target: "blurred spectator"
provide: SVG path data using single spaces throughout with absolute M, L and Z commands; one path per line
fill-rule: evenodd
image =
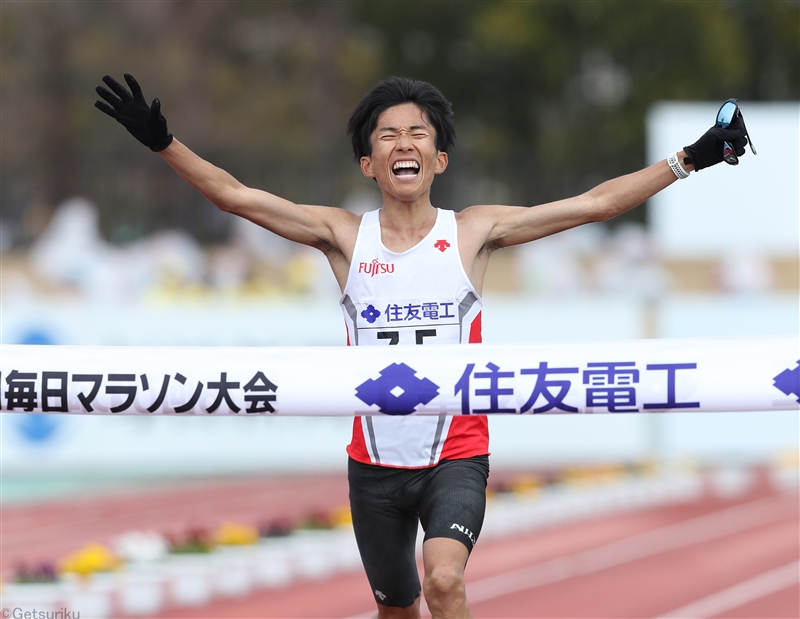
M 202 286 L 206 278 L 207 268 L 207 260 L 205 252 L 191 235 L 182 230 L 168 230 L 155 233 L 119 249 L 117 259 L 125 288 L 140 293 L 155 287 L 167 290 L 171 290 Z
M 208 281 L 214 289 L 224 293 L 236 292 L 246 283 L 250 270 L 249 261 L 246 250 L 236 244 L 230 244 L 220 247 L 211 252 L 208 265 Z
M 338 285 L 330 274 L 325 256 L 313 248 L 295 245 L 245 220 L 236 219 L 230 242 L 204 249 L 186 230 L 162 230 L 125 245 L 110 245 L 99 234 L 97 207 L 82 198 L 73 198 L 58 206 L 43 233 L 33 243 L 27 258 L 6 254 L 4 261 L 4 299 L 18 299 L 45 294 L 73 294 L 95 303 L 133 302 L 154 294 L 162 301 L 212 294 L 255 296 L 299 295 L 339 295 Z M 618 295 L 654 301 L 682 281 L 680 272 L 673 283 L 652 238 L 643 225 L 625 221 L 612 230 L 601 224 L 584 226 L 513 249 L 509 254 L 513 272 L 521 274 L 508 291 L 554 297 L 566 297 L 591 294 Z M 772 289 L 776 281 L 767 256 L 741 252 L 723 256 L 716 262 L 705 292 L 765 293 Z M 371 190 L 356 190 L 347 195 L 342 206 L 358 214 L 377 208 L 378 196 Z M 490 290 L 496 283 L 491 279 L 486 282 Z
M 578 228 L 524 245 L 515 249 L 522 277 L 522 285 L 525 292 L 537 294 L 557 296 L 567 296 L 585 293 L 589 285 L 588 274 L 584 265 L 601 245 L 604 232 L 602 226 L 591 225 Z
M 82 198 L 71 198 L 61 204 L 56 208 L 48 225 L 39 238 L 34 241 L 30 253 L 30 261 L 34 274 L 48 285 L 58 288 L 67 288 L 92 296 L 102 293 L 112 274 L 108 272 L 112 254 L 115 250 L 101 238 L 99 231 L 98 210 L 93 204 Z
M 113 246 L 101 238 L 98 223 L 98 209 L 84 198 L 72 198 L 57 207 L 46 229 L 33 244 L 29 254 L 31 270 L 36 277 L 53 291 L 76 293 L 94 302 L 130 301 L 141 297 L 147 291 L 154 288 L 170 289 L 202 285 L 206 271 L 206 256 L 196 241 L 185 231 L 161 231 L 125 246 Z
M 726 255 L 722 259 L 719 272 L 720 284 L 723 290 L 736 293 L 759 293 L 767 291 L 773 283 L 773 275 L 770 263 L 764 256 L 749 252 L 740 252 Z
M 663 295 L 668 286 L 668 275 L 659 261 L 654 242 L 642 225 L 633 223 L 624 223 L 611 233 L 604 249 L 597 258 L 595 266 L 595 280 L 598 288 L 602 293 L 632 296 L 644 299 L 656 299 Z

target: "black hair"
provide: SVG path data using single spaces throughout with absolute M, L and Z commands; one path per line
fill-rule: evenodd
M 453 122 L 453 113 L 451 104 L 437 88 L 427 82 L 401 77 L 392 77 L 375 85 L 361 100 L 352 113 L 347 126 L 347 132 L 351 137 L 352 145 L 356 161 L 365 156 L 370 156 L 372 152 L 371 136 L 376 127 L 379 115 L 390 107 L 406 103 L 414 103 L 422 109 L 435 129 L 437 150 L 446 153 L 455 141 L 455 130 Z

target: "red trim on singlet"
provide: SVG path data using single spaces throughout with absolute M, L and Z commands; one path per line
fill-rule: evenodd
M 346 451 L 349 456 L 360 463 L 371 464 L 371 459 L 366 448 L 366 443 L 362 425 L 362 418 L 359 416 L 355 416 L 354 421 L 351 443 L 347 446 Z
M 356 461 L 369 464 L 371 460 L 366 448 L 366 444 L 362 426 L 362 420 L 360 416 L 355 416 L 354 421 L 351 442 L 346 449 L 347 454 Z M 347 346 L 351 346 L 349 328 L 345 322 L 347 341 Z
M 484 415 L 457 415 L 452 418 L 446 439 L 442 449 L 440 460 L 447 459 L 451 460 L 467 458 L 482 455 L 489 455 L 488 447 L 489 443 L 488 417 Z M 352 439 L 346 450 L 348 455 L 359 463 L 373 464 L 366 447 L 366 439 L 363 430 L 361 417 L 355 416 L 354 421 Z M 469 338 L 469 343 L 481 343 L 482 337 L 481 312 L 479 312 L 470 325 Z M 391 468 L 418 468 L 412 467 L 392 466 Z M 347 339 L 350 346 L 350 339 L 348 330 Z M 382 463 L 377 466 L 387 466 Z
M 452 418 L 447 437 L 441 453 L 441 459 L 447 459 L 451 460 L 489 454 L 488 448 L 489 436 L 487 415 L 457 415 Z
M 466 415 L 453 417 L 442 451 L 441 459 L 457 459 L 489 454 L 488 448 L 489 442 L 488 419 L 487 415 Z M 482 312 L 479 312 L 470 325 L 469 343 L 482 343 Z
M 469 338 L 468 343 L 482 343 L 482 311 L 477 314 L 477 315 L 471 324 Z

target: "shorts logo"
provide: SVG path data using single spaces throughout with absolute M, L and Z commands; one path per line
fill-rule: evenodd
M 384 593 L 377 589 L 375 589 L 374 592 L 375 597 L 379 598 L 382 602 L 385 600 L 387 596 Z
M 378 274 L 390 274 L 394 273 L 395 263 L 380 263 L 377 259 L 373 259 L 372 262 L 360 262 L 358 270 L 359 273 L 363 273 L 372 277 Z
M 459 531 L 467 536 L 471 542 L 473 546 L 476 544 L 477 540 L 473 532 L 472 532 L 466 527 L 457 523 L 453 523 L 450 528 L 452 530 L 454 529 Z

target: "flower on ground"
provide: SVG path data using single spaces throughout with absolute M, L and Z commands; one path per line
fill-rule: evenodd
M 106 547 L 97 543 L 92 543 L 70 555 L 59 563 L 59 571 L 63 573 L 73 573 L 85 577 L 97 572 L 109 572 L 118 568 L 120 563 L 119 559 Z

